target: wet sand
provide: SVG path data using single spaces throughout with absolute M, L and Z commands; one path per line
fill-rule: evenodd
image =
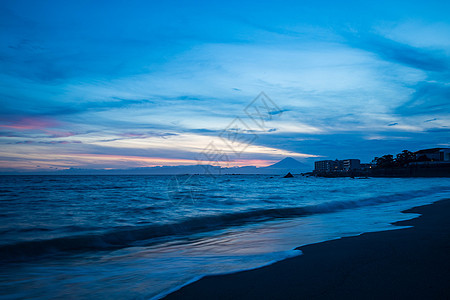
M 450 198 L 432 204 L 411 209 L 404 212 L 421 213 L 420 217 L 411 220 L 394 223 L 403 226 L 414 226 L 410 228 L 370 233 L 299 247 L 303 255 L 287 259 L 262 268 L 225 275 L 207 276 L 168 295 L 165 299 L 450 299 Z

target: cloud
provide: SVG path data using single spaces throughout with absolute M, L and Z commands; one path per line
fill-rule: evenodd
M 421 82 L 416 85 L 415 90 L 410 99 L 406 102 L 398 107 L 395 112 L 402 115 L 427 115 L 448 114 L 450 111 L 450 85 L 432 82 Z
M 448 72 L 450 67 L 449 59 L 444 51 L 413 47 L 413 46 L 392 40 L 379 35 L 365 33 L 359 34 L 354 34 L 344 33 L 343 35 L 348 39 L 348 43 L 353 46 L 373 53 L 388 61 L 401 64 L 410 67 L 426 71 L 441 72 Z
M 438 120 L 437 118 L 433 118 L 433 119 L 426 120 L 423 122 L 430 122 Z
M 24 141 L 18 141 L 14 143 L 5 143 L 8 144 L 31 144 L 35 143 L 36 144 L 45 144 L 49 145 L 60 144 L 80 144 L 83 142 L 79 141 L 66 141 L 62 140 L 54 141 L 37 141 L 28 140 Z
M 450 128 L 431 128 L 426 130 L 428 131 L 426 132 L 431 132 L 429 133 L 433 132 L 438 133 L 442 132 L 443 133 L 450 132 Z
M 58 127 L 59 123 L 53 119 L 47 118 L 22 117 L 24 118 L 22 118 L 18 120 L 6 122 L 1 122 L 4 124 L 0 124 L 0 128 L 3 128 L 19 130 L 29 130 L 44 129 L 54 127 Z
M 450 58 L 444 49 L 440 49 L 435 47 L 415 47 L 408 44 L 389 39 L 384 36 L 366 33 L 356 34 L 345 33 L 349 44 L 353 46 L 375 54 L 384 60 L 389 62 L 398 64 L 423 71 L 425 76 L 423 79 L 416 82 L 405 82 L 404 86 L 414 91 L 409 98 L 398 105 L 393 111 L 393 113 L 403 116 L 442 114 L 448 114 L 450 105 L 450 87 L 448 84 L 448 79 L 450 75 Z

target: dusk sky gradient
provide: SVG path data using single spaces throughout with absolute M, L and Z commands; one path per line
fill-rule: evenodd
M 289 156 L 311 165 L 315 159 L 358 158 L 367 163 L 375 156 L 425 148 L 450 146 L 450 1 L 374 1 L 363 3 L 356 1 L 294 1 L 290 2 L 230 1 L 224 2 L 192 1 L 0 1 L 0 171 L 81 168 L 129 168 L 168 165 L 196 165 L 203 150 L 211 143 L 230 157 L 232 166 L 256 165 L 263 167 Z M 244 108 L 263 91 L 282 111 L 260 128 L 246 115 Z M 240 155 L 236 154 L 219 135 L 237 117 L 248 126 L 245 135 L 256 137 Z

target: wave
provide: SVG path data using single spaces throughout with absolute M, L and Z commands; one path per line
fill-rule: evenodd
M 50 255 L 78 252 L 92 251 L 111 250 L 134 246 L 143 246 L 152 244 L 163 238 L 185 236 L 196 233 L 217 230 L 224 228 L 244 225 L 250 223 L 260 222 L 286 218 L 292 218 L 316 214 L 329 213 L 348 209 L 400 201 L 429 195 L 449 190 L 432 188 L 432 189 L 410 191 L 410 192 L 343 201 L 331 201 L 320 204 L 297 207 L 271 208 L 259 209 L 215 215 L 195 217 L 176 223 L 161 225 L 152 225 L 116 228 L 107 232 L 74 236 L 68 236 L 44 240 L 29 241 L 0 246 L 0 262 L 11 262 L 29 260 L 30 258 L 43 257 Z

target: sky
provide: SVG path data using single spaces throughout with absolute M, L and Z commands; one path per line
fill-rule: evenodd
M 2 0 L 0 4 L 0 171 L 47 170 L 74 168 L 108 169 L 182 165 L 217 162 L 223 166 L 266 166 L 289 156 L 311 165 L 315 160 L 355 158 L 368 162 L 377 156 L 434 147 L 449 147 L 450 125 L 450 1 L 272 1 L 43 1 Z

